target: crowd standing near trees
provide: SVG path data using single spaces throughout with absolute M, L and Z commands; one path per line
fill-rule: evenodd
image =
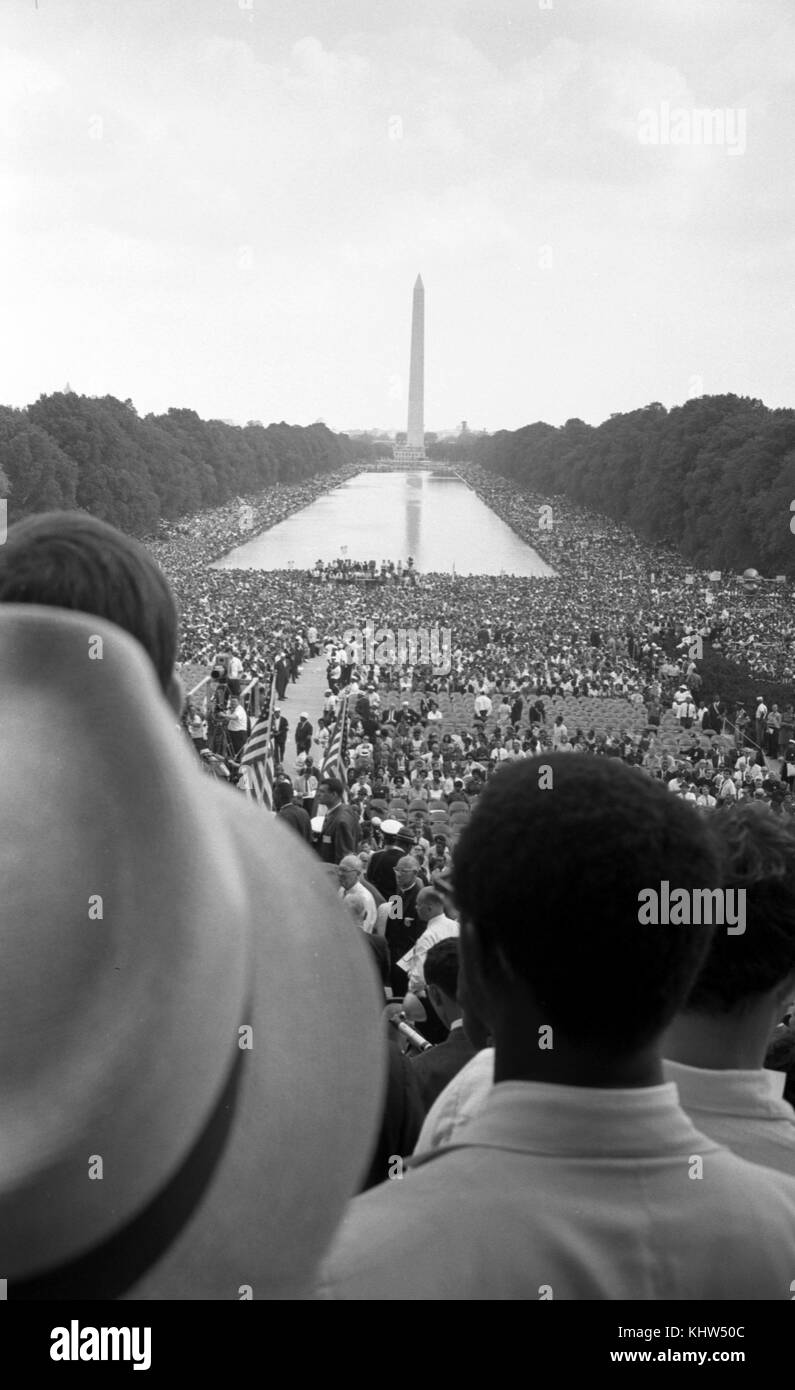
M 429 457 L 461 462 L 474 461 L 490 472 L 507 477 L 520 488 L 561 496 L 624 523 L 647 542 L 671 544 L 688 560 L 704 569 L 742 571 L 751 565 L 767 576 L 782 573 L 795 577 L 795 548 L 791 526 L 795 496 L 795 409 L 769 409 L 760 400 L 728 394 L 694 398 L 670 410 L 656 402 L 630 412 L 614 414 L 596 427 L 574 418 L 557 428 L 539 421 L 514 431 L 475 435 L 465 431 L 456 439 L 429 444 Z
M 353 462 L 366 462 L 373 453 L 372 443 L 334 434 L 321 422 L 305 427 L 251 421 L 242 427 L 220 420 L 202 420 L 193 409 L 171 409 L 162 415 L 139 416 L 132 402 L 111 397 L 91 398 L 69 391 L 42 396 L 25 410 L 0 407 L 0 489 L 8 501 L 9 523 L 37 511 L 80 508 L 136 537 L 155 535 L 159 525 L 223 504 L 240 495 L 259 492 L 278 483 L 295 483 L 317 476 L 327 476 Z
M 6 838 L 20 848 L 41 802 L 30 710 L 46 709 L 47 745 L 70 770 L 70 816 L 49 806 L 50 877 L 16 871 L 12 916 L 38 942 L 62 913 L 88 865 L 114 865 L 127 842 L 103 805 L 147 834 L 121 857 L 123 883 L 155 884 L 152 912 L 122 890 L 122 942 L 147 945 L 145 972 L 171 937 L 146 926 L 179 923 L 179 944 L 212 939 L 221 965 L 188 982 L 193 1017 L 202 1019 L 224 983 L 229 938 L 216 902 L 232 902 L 244 944 L 234 972 L 241 979 L 256 959 L 272 1003 L 286 969 L 288 1010 L 276 1033 L 297 1049 L 304 1029 L 293 1025 L 307 977 L 328 996 L 327 972 L 337 968 L 348 992 L 332 996 L 323 1033 L 305 1047 L 296 1154 L 323 1147 L 344 1115 L 351 1160 L 323 1241 L 329 1252 L 318 1277 L 308 1261 L 301 1290 L 329 1297 L 526 1298 L 547 1287 L 563 1298 L 789 1298 L 795 1225 L 795 1034 L 792 1026 L 795 770 L 792 623 L 778 591 L 692 566 L 670 542 L 640 540 L 625 521 L 477 461 L 459 464 L 463 479 L 551 564 L 551 578 L 411 572 L 411 582 L 363 584 L 383 563 L 383 536 L 373 535 L 373 553 L 336 566 L 350 584 L 308 571 L 213 570 L 210 563 L 253 532 L 268 528 L 362 466 L 343 438 L 311 430 L 283 433 L 270 483 L 224 461 L 207 441 L 241 443 L 202 421 L 185 432 L 208 444 L 201 476 L 215 503 L 167 516 L 156 501 L 145 547 L 80 511 L 90 491 L 141 525 L 142 468 L 115 471 L 124 429 L 65 397 L 58 444 L 36 423 L 6 435 L 1 456 L 16 507 L 30 506 L 39 460 L 50 450 L 50 478 L 70 485 L 60 513 L 26 517 L 0 550 L 0 601 L 11 702 Z M 377 1059 L 376 1002 L 381 1002 L 388 1082 L 380 1100 L 372 1073 L 371 1126 L 351 1129 L 347 1111 L 363 1085 L 335 1091 L 322 1127 L 316 1115 L 333 1088 L 306 1091 L 321 1055 Z M 738 940 L 721 946 L 722 917 L 651 923 L 637 912 L 649 884 L 695 896 L 749 893 Z M 275 817 L 202 780 L 196 764 L 236 782 L 257 714 L 243 699 L 252 686 L 275 694 L 272 720 L 256 723 Z M 368 630 L 445 632 L 441 665 L 388 641 L 373 650 L 359 639 Z M 79 972 L 38 965 L 20 978 L 49 984 L 49 1016 L 59 1017 Z M 306 660 L 324 654 L 327 687 L 321 711 L 292 689 Z M 97 626 L 115 655 L 86 683 L 84 651 Z M 706 1153 L 718 1185 L 689 1183 L 683 1212 L 682 1166 Z M 208 676 L 187 702 L 172 665 Z M 696 1232 L 698 1249 L 721 1251 L 693 1269 L 680 1256 Z M 358 1043 L 346 1020 L 368 1002 L 373 1018 Z M 356 1181 L 372 1195 L 355 1198 L 330 1247 L 331 1229 Z M 247 1115 L 260 1122 L 274 1109 L 252 1090 Z M 254 1205 L 246 1226 L 266 1219 L 260 1168 Z M 196 753 L 193 768 L 179 747 L 178 711 Z M 97 1286 L 104 1297 L 115 1243 L 107 1242 Z M 546 1159 L 515 1140 L 542 1129 Z M 625 1184 L 627 1162 L 645 1167 L 644 1190 Z M 629 1265 L 624 1231 L 647 1233 Z M 119 982 L 109 977 L 101 997 L 118 1011 Z M 88 1066 L 69 1078 L 74 1096 L 95 1072 Z M 240 1016 L 233 995 L 219 1039 Z M 384 989 L 363 966 L 370 948 Z M 298 953 L 284 964 L 280 933 Z M 240 1231 L 223 1248 L 237 1258 Z M 41 1296 L 35 1276 L 22 1296 Z M 283 775 L 294 742 L 293 778 Z M 141 662 L 148 651 L 159 685 Z

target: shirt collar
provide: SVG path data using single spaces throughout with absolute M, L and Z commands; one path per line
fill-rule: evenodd
M 666 1080 L 676 1085 L 681 1103 L 686 1110 L 696 1110 L 718 1114 L 774 1119 L 789 1119 L 795 1126 L 795 1113 L 783 1098 L 787 1074 L 763 1068 L 718 1070 L 695 1067 L 665 1059 L 663 1065 Z
M 482 1110 L 467 1126 L 459 1145 L 497 1148 L 545 1156 L 615 1159 L 653 1157 L 715 1150 L 722 1147 L 699 1132 L 679 1104 L 676 1086 L 671 1082 L 645 1088 L 605 1089 L 522 1081 L 508 1081 L 495 1084 Z M 445 1149 L 431 1150 L 429 1158 Z

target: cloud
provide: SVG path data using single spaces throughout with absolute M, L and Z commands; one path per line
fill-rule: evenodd
M 779 0 L 764 9 L 733 0 L 682 8 L 677 0 L 558 4 L 544 12 L 526 0 L 502 0 L 485 12 L 462 0 L 422 5 L 299 0 L 288 10 L 255 4 L 251 22 L 237 6 L 197 4 L 139 4 L 114 21 L 110 8 L 88 4 L 8 24 L 9 46 L 0 56 L 0 117 L 4 127 L 5 262 L 15 267 L 9 305 L 26 329 L 7 381 L 19 401 L 44 389 L 41 340 L 46 331 L 52 372 L 163 407 L 165 390 L 223 416 L 286 415 L 400 424 L 387 383 L 404 370 L 409 288 L 421 268 L 428 292 L 429 362 L 438 354 L 429 396 L 444 422 L 466 416 L 494 425 L 520 423 L 524 410 L 551 417 L 608 413 L 627 383 L 664 399 L 673 348 L 646 326 L 656 313 L 704 330 L 693 355 L 715 352 L 732 372 L 730 296 L 750 287 L 742 326 L 753 341 L 778 320 L 795 196 L 781 165 L 795 111 L 787 64 L 794 34 Z M 638 113 L 666 101 L 674 106 L 748 106 L 748 150 L 741 159 L 704 147 L 648 147 L 638 139 Z M 82 310 L 105 351 L 86 348 L 83 371 L 75 332 Z M 783 385 L 785 354 L 771 342 L 765 349 L 771 391 Z M 258 362 L 267 381 L 267 401 L 256 398 Z M 224 345 L 224 371 L 217 371 L 213 346 Z M 537 376 L 528 394 L 528 360 Z

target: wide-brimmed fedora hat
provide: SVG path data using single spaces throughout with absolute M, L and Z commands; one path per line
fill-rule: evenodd
M 163 697 L 145 651 L 127 633 L 93 616 L 34 606 L 0 605 L 0 651 L 2 783 L 0 798 L 1 965 L 0 984 L 0 1270 L 13 1298 L 257 1299 L 302 1297 L 368 1162 L 380 1112 L 383 1077 L 378 983 L 362 934 L 339 905 L 320 863 L 289 829 L 234 790 L 207 778 Z

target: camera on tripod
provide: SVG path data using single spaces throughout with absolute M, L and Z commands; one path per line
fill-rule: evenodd
M 226 685 L 228 682 L 228 672 L 229 654 L 217 653 L 213 662 L 210 675 L 212 680 L 216 681 L 220 685 Z

